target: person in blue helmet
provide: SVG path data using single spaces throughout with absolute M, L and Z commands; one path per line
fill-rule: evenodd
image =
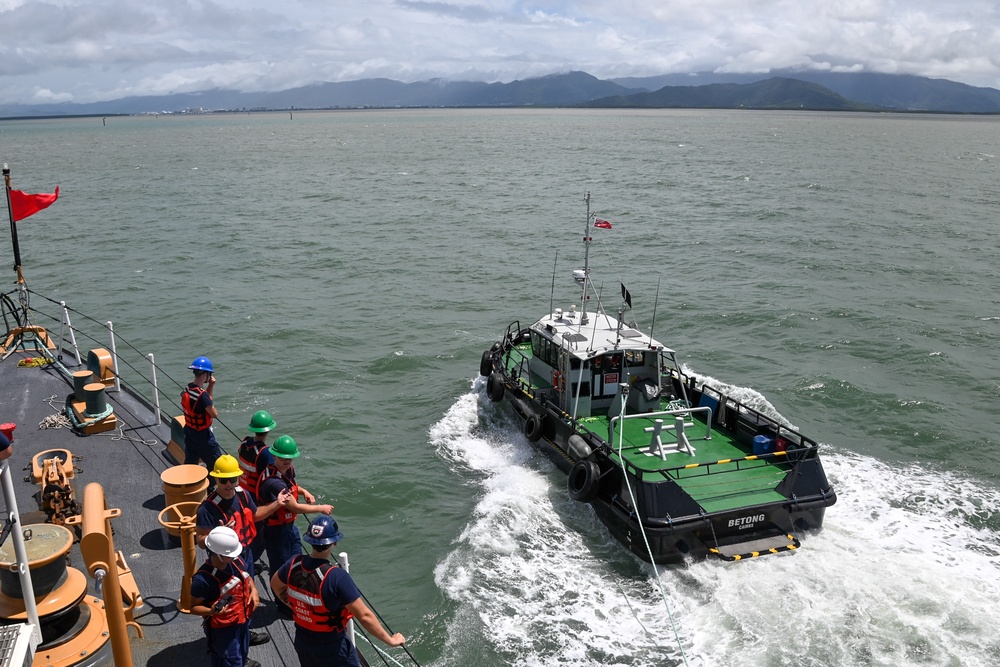
M 343 537 L 336 521 L 331 516 L 321 515 L 312 520 L 304 538 L 311 547 L 311 554 L 294 556 L 277 570 L 271 578 L 271 586 L 277 596 L 291 607 L 296 628 L 293 644 L 302 667 L 361 667 L 358 653 L 345 632 L 346 622 L 355 617 L 370 634 L 389 646 L 402 646 L 406 640 L 401 633 L 389 634 L 361 597 L 361 593 L 348 573 L 330 561 L 332 550 Z
M 197 464 L 199 460 L 204 461 L 209 470 L 214 469 L 216 461 L 222 453 L 211 427 L 214 419 L 219 416 L 213 401 L 213 392 L 216 382 L 211 361 L 207 357 L 201 356 L 194 360 L 189 367 L 194 373 L 194 378 L 181 394 L 181 404 L 185 419 L 184 431 L 185 441 L 185 453 L 184 464 Z

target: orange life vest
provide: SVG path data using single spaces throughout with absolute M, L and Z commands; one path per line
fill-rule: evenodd
M 337 566 L 329 562 L 324 563 L 314 570 L 309 571 L 302 567 L 303 555 L 295 556 L 289 568 L 287 577 L 288 597 L 295 623 L 303 628 L 316 632 L 343 632 L 347 623 L 354 615 L 344 606 L 338 615 L 327 609 L 322 598 L 322 586 L 327 574 Z
M 260 476 L 258 483 L 257 494 L 259 500 L 261 497 L 261 490 L 267 479 L 274 477 L 282 479 L 292 495 L 292 498 L 297 500 L 299 492 L 298 487 L 295 481 L 295 475 L 294 468 L 289 468 L 287 475 L 283 475 L 278 471 L 276 467 L 269 465 L 266 469 Z M 296 513 L 286 507 L 279 506 L 278 510 L 270 516 L 266 520 L 268 526 L 278 526 L 295 522 Z
M 209 428 L 213 421 L 212 417 L 203 409 L 199 412 L 195 410 L 201 396 L 206 390 L 192 383 L 188 385 L 181 395 L 181 404 L 185 419 L 185 425 L 190 428 L 197 431 L 201 431 Z
M 238 460 L 240 467 L 243 472 L 240 478 L 240 484 L 244 489 L 252 490 L 255 495 L 262 472 L 258 468 L 258 462 L 262 453 L 269 445 L 265 442 L 255 440 L 252 436 L 244 439 L 239 447 L 238 454 Z
M 232 513 L 227 515 L 220 505 L 222 499 L 217 490 L 212 492 L 206 499 L 205 503 L 211 503 L 210 507 L 214 506 L 215 510 L 226 524 L 231 518 L 234 522 L 232 527 L 239 537 L 240 544 L 246 547 L 253 541 L 257 533 L 254 521 L 254 512 L 249 509 L 250 499 L 247 491 L 238 486 L 236 490 L 236 495 L 233 500 L 234 504 L 238 502 L 238 508 L 231 507 Z
M 233 575 L 225 571 L 221 571 L 214 567 L 210 559 L 198 570 L 208 574 L 218 582 L 220 589 L 220 595 L 212 600 L 205 600 L 204 604 L 212 606 L 226 595 L 231 595 L 232 599 L 223 610 L 206 618 L 208 625 L 214 628 L 221 628 L 245 623 L 249 620 L 248 610 L 251 598 L 249 590 L 249 575 L 240 568 L 242 562 L 238 558 L 240 565 L 236 565 L 234 560 L 234 568 L 239 571 L 239 576 Z

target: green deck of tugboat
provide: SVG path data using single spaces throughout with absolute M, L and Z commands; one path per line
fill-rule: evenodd
M 624 419 L 624 430 L 617 427 L 611 444 L 617 461 L 623 459 L 638 471 L 641 481 L 654 482 L 665 477 L 671 478 L 679 485 L 708 513 L 785 500 L 784 496 L 773 490 L 788 472 L 780 464 L 751 456 L 736 444 L 733 438 L 713 428 L 709 439 L 705 439 L 706 432 L 705 423 L 696 420 L 685 428 L 685 433 L 695 451 L 694 456 L 682 451 L 668 453 L 664 459 L 651 451 L 652 434 L 644 430 L 651 426 L 652 419 Z M 605 417 L 591 417 L 581 421 L 581 426 L 607 438 L 609 418 Z M 671 432 L 663 431 L 661 439 L 666 448 L 674 444 Z
M 746 448 L 740 446 L 733 436 L 713 427 L 708 435 L 703 421 L 689 419 L 684 431 L 694 450 L 694 455 L 683 452 L 667 453 L 664 459 L 650 451 L 653 435 L 645 430 L 653 425 L 653 418 L 633 418 L 620 421 L 611 439 L 615 461 L 623 461 L 636 472 L 641 481 L 652 483 L 664 478 L 670 478 L 683 488 L 708 514 L 786 500 L 775 488 L 789 471 L 786 463 L 779 457 L 757 458 Z M 579 420 L 579 426 L 608 441 L 610 417 L 606 416 L 591 416 Z M 553 387 L 544 379 L 531 373 L 531 393 Z M 660 439 L 667 448 L 676 442 L 672 431 L 664 429 Z M 517 349 L 528 359 L 531 355 L 531 344 L 518 344 Z M 672 416 L 660 416 L 666 427 L 672 424 Z M 661 409 L 668 410 L 665 400 Z

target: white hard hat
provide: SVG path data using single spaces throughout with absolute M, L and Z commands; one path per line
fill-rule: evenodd
M 205 540 L 205 545 L 208 550 L 219 555 L 227 557 L 234 557 L 239 556 L 243 548 L 235 531 L 229 527 L 219 526 L 211 530 Z

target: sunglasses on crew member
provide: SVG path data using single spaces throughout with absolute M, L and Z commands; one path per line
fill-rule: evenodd
M 219 484 L 234 484 L 237 482 L 237 478 L 218 478 L 216 483 Z

